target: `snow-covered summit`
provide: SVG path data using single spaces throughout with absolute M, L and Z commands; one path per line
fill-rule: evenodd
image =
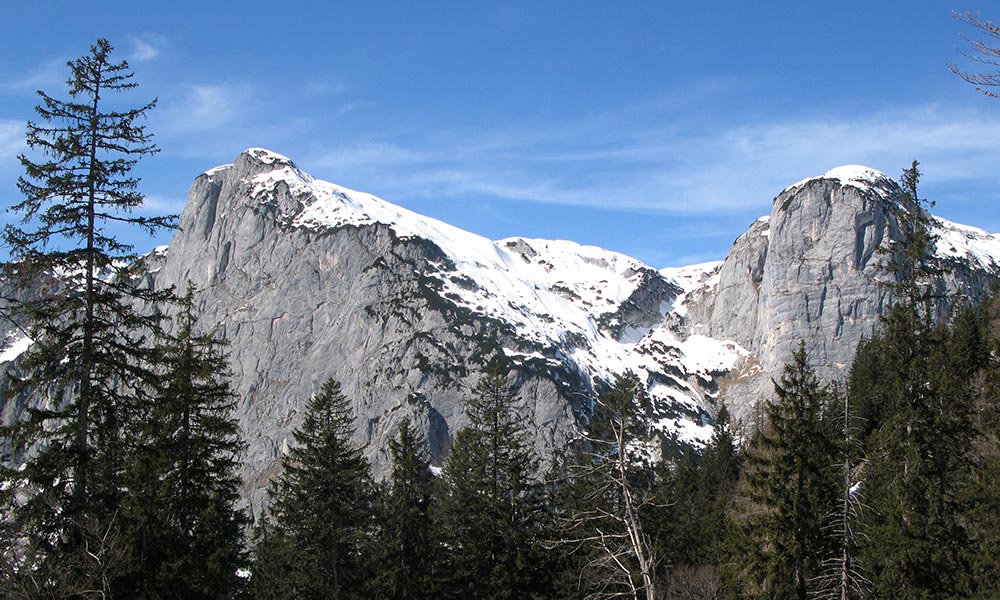
M 805 178 L 785 188 L 784 193 L 794 190 L 814 181 L 827 180 L 834 180 L 842 186 L 848 186 L 856 188 L 864 192 L 874 192 L 885 198 L 889 197 L 898 187 L 894 180 L 878 170 L 862 165 L 845 165 L 828 170 L 821 175 Z
M 558 338 L 563 327 L 591 329 L 594 321 L 618 308 L 653 270 L 636 259 L 614 252 L 573 242 L 516 238 L 494 241 L 409 210 L 372 195 L 315 178 L 303 172 L 288 159 L 261 149 L 251 149 L 246 153 L 272 168 L 252 175 L 247 181 L 250 200 L 265 204 L 271 203 L 285 190 L 297 203 L 295 210 L 282 216 L 288 226 L 313 230 L 326 230 L 350 226 L 387 225 L 401 240 L 420 239 L 432 242 L 448 257 L 450 264 L 439 266 L 443 270 L 460 272 L 465 279 L 444 278 L 443 284 L 452 298 L 470 308 L 504 320 L 538 340 Z M 537 315 L 547 315 L 541 322 Z

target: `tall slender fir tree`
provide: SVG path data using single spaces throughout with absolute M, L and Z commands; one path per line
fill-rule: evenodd
M 826 530 L 826 517 L 836 505 L 839 492 L 836 458 L 838 451 L 836 428 L 822 418 L 829 397 L 809 364 L 804 345 L 800 345 L 775 386 L 777 399 L 766 407 L 766 426 L 758 433 L 748 453 L 748 478 L 750 499 L 758 508 L 745 523 L 750 540 L 746 577 L 757 586 L 750 589 L 751 595 L 769 598 L 791 598 L 806 600 L 814 590 L 815 579 L 821 575 L 821 562 L 832 553 L 835 541 Z
M 220 600 L 239 596 L 244 583 L 236 573 L 249 565 L 243 549 L 246 515 L 237 507 L 241 482 L 236 469 L 245 446 L 233 414 L 238 399 L 231 388 L 228 360 L 222 349 L 223 344 L 211 333 L 198 333 L 194 304 L 195 287 L 189 286 L 174 322 L 176 331 L 161 344 L 161 381 L 138 436 L 139 443 L 124 480 L 130 493 L 123 503 L 122 519 L 127 552 L 126 570 L 118 582 L 118 595 L 140 599 L 165 599 Z
M 158 329 L 156 317 L 139 309 L 171 295 L 135 286 L 133 274 L 142 268 L 131 246 L 113 237 L 113 227 L 132 226 L 150 233 L 175 224 L 175 217 L 148 217 L 135 214 L 144 201 L 132 170 L 139 158 L 158 151 L 141 123 L 156 101 L 132 109 L 107 108 L 115 95 L 137 87 L 127 63 L 111 61 L 112 46 L 102 38 L 82 57 L 69 63 L 69 99 L 61 100 L 38 91 L 42 102 L 36 109 L 41 121 L 27 123 L 27 145 L 42 156 L 42 160 L 19 156 L 26 173 L 17 183 L 25 199 L 11 207 L 23 220 L 5 227 L 2 235 L 12 261 L 4 265 L 5 275 L 25 292 L 4 310 L 33 342 L 20 365 L 20 374 L 7 374 L 8 397 L 32 395 L 38 402 L 15 427 L 5 432 L 5 445 L 23 469 L 1 472 L 17 531 L 37 549 L 32 565 L 47 590 L 86 587 L 105 591 L 113 565 L 110 556 L 98 560 L 96 549 L 112 547 L 122 494 L 121 477 L 129 447 L 127 432 L 134 419 L 136 400 L 154 379 L 148 335 Z
M 390 440 L 389 445 L 392 461 L 392 469 L 376 504 L 377 535 L 374 541 L 372 591 L 374 597 L 404 600 L 419 600 L 433 597 L 433 544 L 431 516 L 431 505 L 435 483 L 426 454 L 422 437 L 412 427 L 407 418 L 400 424 L 398 439 Z
M 474 388 L 467 409 L 470 425 L 457 434 L 443 473 L 443 488 L 436 513 L 436 521 L 448 551 L 446 564 L 442 566 L 444 597 L 451 598 L 513 599 L 549 597 L 550 579 L 543 549 L 545 513 L 538 476 L 539 462 L 515 406 L 516 396 L 507 375 L 498 367 L 488 372 Z
M 859 349 L 859 358 L 866 354 L 866 377 L 852 377 L 851 395 L 878 408 L 879 426 L 866 441 L 863 490 L 866 503 L 861 559 L 872 578 L 874 594 L 878 597 L 945 598 L 969 589 L 963 557 L 969 540 L 962 522 L 959 492 L 968 482 L 968 454 L 971 447 L 968 394 L 964 379 L 969 370 L 952 362 L 963 354 L 951 355 L 948 348 L 948 329 L 934 324 L 935 290 L 940 273 L 933 260 L 934 237 L 924 200 L 916 194 L 920 175 L 916 161 L 902 173 L 903 196 L 898 219 L 902 236 L 892 247 L 896 268 L 896 299 L 875 339 Z
M 270 489 L 270 507 L 257 528 L 251 584 L 253 597 L 257 599 L 310 598 L 327 598 L 340 600 L 366 598 L 366 575 L 361 551 L 371 532 L 371 486 L 369 464 L 355 444 L 352 410 L 337 381 L 330 379 L 323 384 L 320 392 L 309 400 L 302 425 L 292 433 L 293 443 L 281 461 L 282 472 Z

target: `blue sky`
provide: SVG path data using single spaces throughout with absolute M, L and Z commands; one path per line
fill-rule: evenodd
M 258 145 L 286 155 L 317 177 L 355 188 L 494 239 L 518 235 L 573 240 L 629 253 L 659 268 L 722 258 L 734 239 L 758 216 L 769 213 L 772 198 L 787 185 L 843 164 L 866 164 L 895 177 L 914 157 L 923 163 L 923 194 L 936 202 L 937 215 L 1000 232 L 1000 101 L 983 97 L 947 69 L 948 63 L 963 63 L 961 34 L 976 34 L 951 16 L 953 11 L 978 11 L 986 18 L 1000 19 L 1000 7 L 984 2 L 899 1 L 783 2 L 710 1 L 440 2 L 130 2 L 15 2 L 5 7 L 0 40 L 0 204 L 15 202 L 24 120 L 33 117 L 34 89 L 65 97 L 66 60 L 81 56 L 98 37 L 106 37 L 132 66 L 140 86 L 129 99 L 135 104 L 156 97 L 160 103 L 147 122 L 162 152 L 140 164 L 144 190 L 154 210 L 180 211 L 194 176 Z

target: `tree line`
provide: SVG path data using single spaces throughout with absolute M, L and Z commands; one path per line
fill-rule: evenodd
M 9 598 L 400 598 L 630 598 L 652 600 L 671 598 L 997 598 L 1000 567 L 1000 307 L 994 302 L 962 307 L 945 323 L 935 319 L 937 264 L 916 162 L 903 173 L 898 232 L 883 250 L 894 280 L 894 305 L 861 346 L 844 382 L 819 382 L 804 344 L 791 356 L 759 428 L 742 427 L 720 406 L 712 439 L 698 448 L 663 445 L 645 420 L 645 389 L 636 375 L 624 374 L 595 395 L 579 436 L 549 460 L 539 458 L 525 425 L 514 379 L 500 356 L 487 366 L 467 398 L 468 426 L 457 433 L 441 471 L 432 470 L 423 439 L 407 420 L 390 443 L 391 471 L 378 482 L 355 439 L 351 403 L 336 380 L 327 381 L 309 403 L 268 492 L 269 503 L 255 523 L 240 504 L 238 469 L 244 447 L 234 416 L 235 404 L 224 342 L 198 322 L 194 289 L 153 291 L 142 285 L 143 259 L 109 232 L 120 224 L 151 231 L 175 225 L 176 217 L 141 217 L 135 161 L 158 151 L 141 123 L 156 101 L 135 109 L 107 110 L 108 98 L 136 87 L 127 63 L 111 61 L 111 44 L 100 39 L 86 56 L 72 62 L 68 101 L 41 94 L 38 123 L 28 123 L 27 141 L 45 160 L 22 159 L 20 222 L 2 230 L 12 259 L 2 267 L 11 291 L 3 298 L 2 315 L 34 342 L 3 379 L 4 402 L 25 404 L 24 418 L 0 430 L 0 594 Z

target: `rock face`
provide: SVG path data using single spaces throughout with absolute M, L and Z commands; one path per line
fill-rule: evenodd
M 774 199 L 771 215 L 758 220 L 736 241 L 719 270 L 719 285 L 693 293 L 689 329 L 713 337 L 734 339 L 748 349 L 757 361 L 756 372 L 763 376 L 735 377 L 741 384 L 730 387 L 726 400 L 744 415 L 755 401 L 771 396 L 771 378 L 777 378 L 793 352 L 802 341 L 821 378 L 833 381 L 846 375 L 861 337 L 872 333 L 884 309 L 892 304 L 894 276 L 885 266 L 894 258 L 884 250 L 900 239 L 899 217 L 916 208 L 905 204 L 903 192 L 893 180 L 866 167 L 847 166 L 792 185 Z M 937 286 L 939 315 L 948 315 L 957 295 L 976 303 L 983 297 L 997 272 L 998 241 L 984 232 L 935 219 L 938 261 L 948 274 Z
M 564 444 L 590 409 L 592 397 L 617 376 L 632 371 L 646 384 L 648 426 L 667 442 L 707 440 L 721 398 L 745 416 L 756 399 L 770 395 L 770 383 L 801 339 L 824 377 L 843 375 L 861 336 L 870 332 L 892 296 L 884 263 L 892 257 L 877 249 L 896 236 L 901 193 L 895 183 L 879 173 L 859 167 L 842 168 L 788 187 L 775 199 L 771 215 L 752 224 L 721 263 L 657 271 L 627 256 L 570 242 L 515 238 L 493 242 L 370 196 L 311 178 L 286 158 L 259 148 L 196 178 L 178 232 L 169 247 L 149 256 L 148 284 L 159 287 L 195 285 L 202 323 L 228 340 L 234 386 L 241 399 L 237 415 L 249 445 L 245 469 L 248 502 L 256 510 L 308 399 L 329 376 L 340 381 L 356 412 L 358 439 L 379 472 L 387 468 L 387 443 L 407 417 L 425 434 L 433 462 L 442 464 L 454 433 L 467 423 L 464 409 L 473 386 L 487 367 L 500 361 L 510 366 L 520 395 L 520 410 L 542 454 Z M 938 258 L 952 270 L 941 290 L 980 298 L 997 271 L 1000 244 L 983 231 L 939 221 Z M 13 361 L 25 342 L 12 333 L 0 361 Z M 4 406 L 4 419 L 13 420 L 24 405 Z
M 151 277 L 157 287 L 195 285 L 202 322 L 213 325 L 228 342 L 236 389 L 242 399 L 238 414 L 249 443 L 246 474 L 253 504 L 259 504 L 264 480 L 271 477 L 292 429 L 299 424 L 305 402 L 329 376 L 340 380 L 357 413 L 358 436 L 377 468 L 386 468 L 387 439 L 395 435 L 401 420 L 408 417 L 425 434 L 435 463 L 443 460 L 455 431 L 466 423 L 464 409 L 470 390 L 489 364 L 502 359 L 513 365 L 526 423 L 543 453 L 566 443 L 595 390 L 629 368 L 650 380 L 657 427 L 673 432 L 680 424 L 690 437 L 704 436 L 714 385 L 712 376 L 733 366 L 713 355 L 708 366 L 686 357 L 670 331 L 634 342 L 664 321 L 667 309 L 684 290 L 664 275 L 626 256 L 569 242 L 517 239 L 492 242 L 369 196 L 313 179 L 284 157 L 257 148 L 241 155 L 233 164 L 211 170 L 195 180 L 178 232 Z M 739 356 L 731 343 L 727 356 Z

